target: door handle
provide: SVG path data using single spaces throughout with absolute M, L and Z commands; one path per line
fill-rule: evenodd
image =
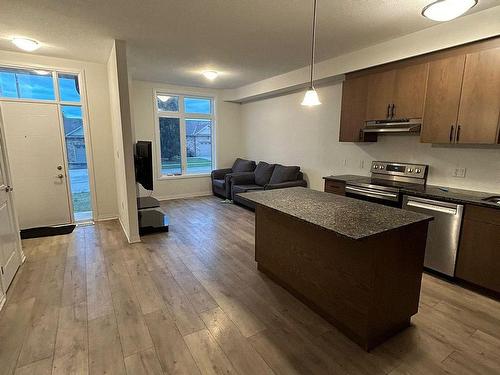
M 392 105 L 388 104 L 387 109 L 387 113 L 386 118 L 389 119 L 390 117 L 390 110 L 391 106 Z
M 65 178 L 64 177 L 64 175 L 63 174 L 59 174 L 55 176 L 58 178 L 61 179 Z
M 460 138 L 461 125 L 458 125 L 457 130 L 456 142 L 458 143 Z
M 4 189 L 5 192 L 7 193 L 13 191 L 13 188 L 10 186 L 6 186 Z
M 391 111 L 391 119 L 394 118 L 395 112 L 395 104 L 392 104 Z
M 449 140 L 450 144 L 452 142 L 453 138 L 454 129 L 454 125 L 452 125 L 450 129 Z

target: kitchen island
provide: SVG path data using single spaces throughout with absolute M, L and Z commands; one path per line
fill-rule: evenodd
M 290 188 L 285 189 L 242 193 L 242 197 L 256 203 L 255 232 L 255 256 L 259 269 L 326 319 L 346 335 L 365 349 L 369 350 L 409 325 L 411 316 L 417 313 L 428 224 L 433 217 L 305 188 Z

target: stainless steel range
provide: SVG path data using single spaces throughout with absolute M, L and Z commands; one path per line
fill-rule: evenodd
M 420 190 L 424 191 L 429 167 L 425 165 L 374 161 L 371 167 L 371 177 L 360 178 L 346 182 L 346 195 L 351 197 L 401 208 L 433 216 L 434 220 L 429 224 L 424 265 L 427 268 L 449 276 L 454 276 L 463 211 L 463 205 L 424 198 L 416 196 Z
M 428 172 L 428 166 L 421 164 L 409 164 L 396 162 L 378 161 L 373 161 L 371 167 L 371 177 L 361 178 L 346 182 L 346 196 L 370 201 L 396 207 L 402 207 L 402 188 L 411 188 L 411 190 L 417 190 L 421 189 L 425 186 Z

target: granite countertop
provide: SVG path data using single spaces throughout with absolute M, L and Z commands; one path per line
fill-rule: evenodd
M 500 209 L 500 205 L 490 202 L 485 201 L 482 199 L 493 196 L 500 196 L 500 193 L 492 193 L 445 187 L 430 185 L 416 185 L 414 186 L 408 185 L 408 187 L 403 187 L 401 190 L 403 194 L 444 201 L 461 204 L 470 204 L 497 209 Z M 342 182 L 355 181 L 361 179 L 367 179 L 367 176 L 351 175 L 324 176 L 322 179 Z M 449 190 L 443 192 L 443 188 Z
M 500 196 L 500 193 L 491 193 L 451 188 L 444 188 L 449 190 L 444 192 L 439 186 L 427 185 L 419 189 L 403 188 L 402 190 L 403 194 L 444 201 L 462 204 L 471 204 L 486 207 L 497 209 L 500 209 L 500 205 L 482 200 L 482 199 L 493 196 Z
M 304 221 L 334 232 L 348 238 L 358 240 L 419 222 L 432 220 L 431 216 L 421 214 L 342 196 L 301 187 L 241 193 L 239 195 L 258 204 L 274 209 Z

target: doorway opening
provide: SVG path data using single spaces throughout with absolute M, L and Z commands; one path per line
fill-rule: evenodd
M 73 222 L 79 223 L 92 222 L 94 214 L 92 183 L 89 161 L 89 150 L 86 143 L 87 133 L 84 96 L 81 91 L 81 73 L 11 67 L 0 67 L 0 103 L 5 110 L 7 134 L 7 141 L 15 145 L 11 148 L 18 151 L 13 156 L 11 162 L 20 166 L 26 161 L 23 155 L 30 155 L 34 164 L 40 164 L 39 170 L 40 174 L 36 191 L 28 190 L 33 181 L 27 181 L 21 168 L 14 169 L 13 178 L 20 196 L 26 190 L 26 207 L 18 210 L 20 224 L 24 229 L 45 226 L 63 225 Z M 43 148 L 39 141 L 43 138 L 45 143 Z M 40 188 L 43 181 L 45 189 Z

